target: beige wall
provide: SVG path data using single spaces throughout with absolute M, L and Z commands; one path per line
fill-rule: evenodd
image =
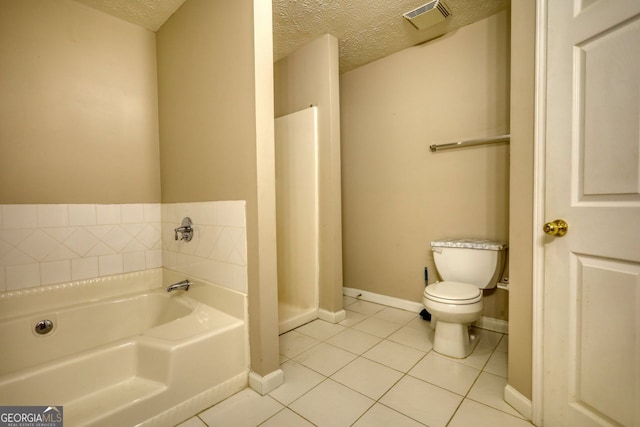
M 253 0 L 253 10 L 255 58 L 254 64 L 255 76 L 255 109 L 257 168 L 258 241 L 257 249 L 259 265 L 257 273 L 249 270 L 249 292 L 250 316 L 258 321 L 250 322 L 251 346 L 251 362 L 253 371 L 263 376 L 280 369 L 278 327 L 277 271 L 275 168 L 273 59 L 272 24 L 272 12 L 271 3 L 260 0 Z M 257 389 L 261 393 L 269 392 L 271 387 L 279 386 L 272 381 L 270 387 Z M 255 268 L 252 261 L 250 267 Z M 253 383 L 252 388 L 258 388 Z
M 528 398 L 532 398 L 532 304 L 533 244 L 533 203 L 534 113 L 535 21 L 536 9 L 535 2 L 515 1 L 512 4 L 512 46 L 511 81 L 512 85 L 511 102 L 511 184 L 510 205 L 511 219 L 510 223 L 511 267 L 509 342 L 509 359 L 508 372 L 509 384 Z
M 342 240 L 340 132 L 340 99 L 338 61 L 338 40 L 333 36 L 327 34 L 307 44 L 274 65 L 275 107 L 276 118 L 314 105 L 318 107 L 319 150 L 318 154 L 319 168 L 319 284 L 320 308 L 334 312 L 342 309 Z
M 263 56 L 270 56 L 271 22 L 270 9 L 250 0 L 234 1 L 189 0 L 157 31 L 157 42 L 162 182 L 162 203 L 232 200 L 246 200 L 250 335 L 252 369 L 262 376 L 278 369 L 277 302 L 275 244 L 275 190 L 273 167 L 273 101 L 272 58 L 265 63 Z
M 0 204 L 93 203 L 126 203 L 159 202 L 160 196 L 156 64 L 154 33 L 68 0 L 46 1 L 38 0 L 0 1 L 0 147 Z
M 417 302 L 421 301 L 424 285 L 424 266 L 429 268 L 431 283 L 437 279 L 429 244 L 432 239 L 468 237 L 508 241 L 509 147 L 504 144 L 430 153 L 428 145 L 509 133 L 509 12 L 504 11 L 431 42 L 413 47 L 341 75 L 344 281 L 345 286 Z M 485 316 L 507 319 L 506 291 L 495 289 L 487 294 Z
M 162 175 L 162 202 L 175 202 L 246 199 L 255 199 L 256 176 L 254 91 L 252 2 L 245 0 L 236 2 L 189 0 L 157 31 L 157 40 L 161 165 Z

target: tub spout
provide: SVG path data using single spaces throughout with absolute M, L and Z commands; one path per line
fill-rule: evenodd
M 184 280 L 171 285 L 170 285 L 166 288 L 167 292 L 171 292 L 177 290 L 183 290 L 188 291 L 189 288 L 191 284 L 188 280 Z

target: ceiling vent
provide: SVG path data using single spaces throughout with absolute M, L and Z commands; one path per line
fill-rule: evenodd
M 403 15 L 416 29 L 421 30 L 439 23 L 448 18 L 452 13 L 446 4 L 441 0 L 435 0 L 406 13 Z

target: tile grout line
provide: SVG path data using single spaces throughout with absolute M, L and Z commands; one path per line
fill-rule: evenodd
M 379 342 L 375 344 L 361 354 L 354 353 L 350 351 L 333 345 L 327 342 L 329 340 L 343 331 L 338 332 L 306 350 L 307 351 L 315 347 L 321 343 L 323 343 L 350 353 L 355 355 L 355 358 L 334 372 L 329 377 L 315 370 L 292 359 L 294 363 L 296 363 L 304 367 L 325 377 L 322 381 L 301 395 L 285 406 L 287 408 L 307 421 L 314 425 L 315 424 L 291 408 L 289 406 L 303 397 L 315 389 L 328 380 L 330 380 L 345 387 L 350 390 L 359 394 L 364 397 L 373 401 L 371 405 L 350 424 L 353 425 L 361 418 L 377 403 L 379 403 L 388 408 L 386 405 L 382 404 L 380 401 L 395 385 L 407 375 L 407 373 L 403 372 L 379 363 L 379 362 L 366 358 L 362 354 L 384 341 L 388 339 L 388 337 L 398 330 L 393 331 L 386 337 L 383 338 L 352 328 L 356 325 L 367 319 L 363 319 L 360 321 L 353 325 L 344 327 L 346 329 L 352 329 L 357 331 L 377 338 L 382 338 Z M 332 379 L 331 376 L 353 363 L 360 357 L 366 360 L 379 364 L 402 374 L 402 376 L 395 382 L 377 399 L 373 399 L 354 389 L 346 385 Z M 426 356 L 427 353 L 415 362 L 409 370 L 413 368 L 418 363 Z M 366 318 L 370 318 L 374 316 L 382 310 L 369 315 L 362 313 Z M 404 327 L 414 319 L 412 319 L 400 325 L 400 328 Z M 413 420 L 412 418 L 393 409 L 394 408 L 389 408 L 394 411 Z M 300 333 L 308 337 L 316 339 L 315 337 L 299 332 Z M 321 319 L 315 319 L 304 324 L 305 325 L 315 321 Z M 303 326 L 302 325 L 297 328 L 294 328 L 293 331 Z M 301 355 L 304 351 L 300 353 Z
M 393 331 L 387 336 L 383 338 L 352 328 L 357 324 L 367 319 L 364 319 L 351 326 L 345 327 L 345 329 L 352 329 L 377 338 L 381 338 L 381 340 L 361 354 L 357 354 L 345 349 L 338 347 L 326 342 L 343 331 L 337 333 L 329 337 L 304 351 L 307 351 L 322 343 L 332 346 L 356 355 L 356 357 L 345 365 L 334 372 L 329 377 L 315 370 L 292 359 L 290 360 L 325 377 L 325 379 L 304 393 L 289 404 L 285 406 L 298 415 L 310 422 L 300 414 L 293 409 L 289 407 L 289 405 L 300 399 L 307 394 L 328 380 L 330 380 L 336 383 L 373 401 L 373 403 L 361 414 L 358 417 L 351 425 L 353 425 L 368 412 L 371 408 L 377 404 L 383 405 L 387 408 L 392 410 L 395 412 L 421 424 L 423 424 L 411 417 L 385 405 L 380 400 L 394 387 L 404 378 L 408 376 L 414 378 L 413 376 L 409 375 L 409 371 L 415 367 L 419 363 L 433 350 L 431 349 L 427 352 L 408 368 L 406 372 L 400 371 L 396 369 L 385 365 L 377 361 L 366 358 L 363 354 L 380 343 L 387 340 L 394 343 L 423 352 L 422 350 L 389 340 L 389 337 L 402 328 L 406 326 L 416 318 L 403 322 L 398 329 Z M 379 364 L 402 374 L 379 398 L 373 399 L 354 389 L 331 378 L 331 376 L 347 366 L 355 362 L 360 357 L 371 362 Z M 362 314 L 369 318 L 373 317 L 384 309 L 369 315 Z M 449 392 L 451 391 L 427 382 L 429 384 Z M 298 332 L 308 337 L 318 339 L 303 332 Z M 307 324 L 320 319 L 315 319 L 305 324 Z M 418 377 L 417 380 L 422 381 Z M 299 327 L 305 326 L 303 324 Z M 292 330 L 299 329 L 296 328 Z M 305 353 L 303 352 L 299 354 Z
M 504 338 L 505 334 L 502 334 L 502 336 L 498 342 L 493 348 L 489 357 L 483 365 L 479 372 L 479 373 L 463 397 L 463 398 L 458 406 L 451 416 L 446 425 L 447 427 L 451 422 L 462 405 L 466 399 L 482 404 L 490 408 L 498 410 L 506 414 L 506 412 L 500 410 L 484 404 L 468 397 L 469 394 L 477 382 L 489 362 L 489 361 L 495 352 L 500 343 Z
M 502 341 L 509 335 L 507 334 L 502 334 L 502 336 L 498 342 L 493 349 L 491 354 L 485 363 L 480 373 L 471 386 L 465 395 L 463 400 L 468 399 L 474 402 L 484 406 L 501 412 L 505 414 L 513 417 L 519 419 L 527 420 L 504 411 L 500 409 L 474 399 L 468 396 L 472 389 L 479 379 L 482 373 L 486 373 L 490 375 L 493 375 L 504 378 L 504 377 L 484 370 L 489 362 L 491 358 L 499 350 L 497 350 Z M 458 408 L 455 412 L 457 412 Z
M 484 372 L 501 377 L 485 370 L 491 359 L 496 353 L 498 348 L 507 335 L 500 333 L 501 337 L 491 349 L 490 355 L 484 362 L 479 369 L 469 365 L 447 358 L 449 360 L 480 371 L 465 393 L 461 395 L 448 389 L 413 376 L 409 372 L 425 359 L 433 351 L 433 347 L 426 351 L 391 340 L 390 337 L 404 328 L 408 327 L 419 330 L 422 328 L 413 328 L 408 325 L 415 321 L 416 317 L 400 323 L 376 316 L 388 307 L 379 304 L 367 302 L 383 307 L 381 310 L 368 314 L 358 312 L 353 310 L 349 310 L 364 317 L 352 325 L 345 326 L 338 323 L 343 329 L 323 339 L 319 339 L 312 335 L 298 331 L 299 334 L 317 341 L 310 347 L 292 357 L 281 355 L 284 360 L 279 364 L 281 365 L 289 361 L 301 366 L 321 376 L 322 380 L 287 404 L 281 402 L 269 394 L 265 395 L 283 407 L 275 413 L 259 423 L 260 426 L 287 409 L 314 426 L 314 423 L 290 407 L 294 403 L 321 385 L 329 380 L 372 401 L 372 402 L 350 425 L 356 424 L 360 420 L 377 404 L 423 425 L 423 423 L 381 402 L 384 397 L 402 380 L 409 377 L 462 397 L 461 401 L 451 415 L 446 424 L 448 426 L 455 417 L 463 403 L 467 399 L 486 407 L 520 419 L 506 412 L 470 398 L 469 394 Z M 332 376 L 356 362 L 360 358 L 378 364 L 401 374 L 399 378 L 388 387 L 378 398 L 374 399 L 351 387 L 335 380 Z M 329 346 L 349 353 L 355 357 L 328 376 L 293 359 L 321 344 L 325 344 Z M 364 354 L 385 341 L 406 347 L 416 351 L 425 352 L 405 372 L 364 356 Z M 328 342 L 337 335 L 349 329 L 380 339 L 379 341 L 367 348 L 359 354 Z M 367 332 L 353 328 L 362 322 L 375 317 L 380 320 L 398 325 L 396 329 L 383 338 Z M 284 335 L 319 319 L 315 319 L 298 327 L 279 335 L 279 339 Z M 209 407 L 195 416 L 205 425 L 208 425 L 198 416 L 203 412 L 209 409 Z M 363 300 L 357 300 L 343 307 L 347 310 L 349 306 Z
M 414 378 L 420 381 L 424 381 L 410 375 L 409 372 L 414 368 L 434 350 L 432 348 L 421 357 L 408 368 L 405 372 L 394 369 L 374 360 L 369 359 L 362 354 L 358 356 L 387 367 L 401 373 L 401 377 L 392 384 L 379 398 L 375 400 L 373 404 L 364 412 L 351 424 L 352 426 L 366 414 L 375 404 L 379 404 L 393 411 L 418 423 L 423 425 L 425 425 L 407 414 L 402 413 L 393 408 L 389 407 L 380 401 L 401 381 L 406 377 Z M 416 319 L 411 319 L 402 324 L 400 328 L 381 340 L 380 342 L 387 341 L 408 347 L 422 352 L 422 350 L 400 343 L 390 340 L 389 337 L 402 328 L 408 326 L 408 324 Z M 429 384 L 450 392 L 450 390 L 447 390 L 437 385 L 425 382 Z M 345 385 L 348 389 L 358 392 L 350 387 Z M 375 345 L 371 347 L 372 349 Z
M 501 338 L 491 350 L 491 353 L 487 359 L 479 369 L 447 358 L 447 359 L 465 366 L 475 369 L 479 371 L 477 376 L 464 395 L 459 394 L 440 386 L 410 375 L 409 372 L 418 364 L 428 356 L 433 350 L 432 348 L 427 352 L 418 360 L 405 372 L 400 371 L 382 364 L 381 365 L 402 373 L 402 376 L 389 387 L 379 398 L 375 400 L 371 406 L 356 419 L 352 425 L 356 423 L 361 418 L 377 403 L 378 403 L 392 410 L 417 422 L 420 422 L 412 418 L 406 414 L 403 414 L 394 409 L 389 407 L 380 401 L 384 396 L 404 378 L 408 376 L 431 385 L 448 392 L 455 394 L 462 397 L 460 402 L 447 422 L 446 426 L 452 421 L 461 406 L 466 399 L 471 400 L 489 408 L 502 412 L 508 415 L 511 415 L 497 408 L 494 408 L 481 402 L 478 402 L 468 397 L 469 394 L 483 372 L 488 364 L 491 357 L 495 354 L 500 343 L 504 338 L 505 334 L 501 334 Z M 356 355 L 356 358 L 352 360 L 332 374 L 333 375 L 342 369 L 356 361 L 360 357 L 378 364 L 381 364 L 374 360 L 369 359 L 364 356 L 364 352 L 361 354 L 357 354 L 344 349 L 341 349 Z M 344 384 L 338 382 L 332 379 L 333 381 L 346 387 L 346 388 L 372 400 L 370 397 Z M 399 330 L 399 329 L 391 333 L 386 337 L 381 339 L 381 341 L 375 345 L 386 340 L 392 342 L 396 342 L 388 339 L 389 337 Z M 412 319 L 401 324 L 400 329 L 407 326 L 407 325 L 415 319 Z M 320 342 L 339 348 L 328 343 L 325 342 L 339 333 L 337 333 Z M 312 390 L 328 379 L 331 379 L 331 376 L 328 376 L 320 383 L 311 389 L 309 391 Z M 367 316 L 367 318 L 373 317 L 382 310 L 381 310 L 371 315 Z M 365 352 L 376 346 L 374 345 Z M 352 328 L 354 325 L 345 328 Z M 304 335 L 311 337 L 311 336 L 305 334 L 301 332 Z M 318 372 L 310 368 L 313 372 Z M 308 391 L 307 392 L 302 395 L 308 394 Z M 396 344 L 405 345 L 400 343 Z M 300 396 L 297 400 L 303 396 Z M 359 331 L 365 333 L 367 332 Z M 414 347 L 406 346 L 412 348 Z M 415 349 L 421 351 L 423 350 Z

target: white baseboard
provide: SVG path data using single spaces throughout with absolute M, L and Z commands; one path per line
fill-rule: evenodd
M 318 318 L 325 321 L 333 323 L 338 323 L 346 319 L 346 310 L 340 310 L 336 312 L 332 312 L 324 309 L 318 309 Z
M 421 312 L 424 307 L 421 303 L 406 300 L 379 294 L 374 293 L 353 288 L 343 287 L 343 295 L 370 302 L 376 303 L 417 313 Z M 503 320 L 486 317 L 482 316 L 478 321 L 474 323 L 476 327 L 501 333 L 508 334 L 508 322 Z
M 343 287 L 343 295 L 371 302 L 386 305 L 392 307 L 414 312 L 419 313 L 424 308 L 422 304 L 415 302 L 379 294 L 374 293 L 353 288 Z
M 248 381 L 249 379 L 249 386 L 255 391 L 261 395 L 265 395 L 276 388 L 283 384 L 284 380 L 284 373 L 280 368 L 270 373 L 265 376 L 261 376 L 253 371 L 250 371 Z
M 483 316 L 479 320 L 474 323 L 474 326 L 483 329 L 497 332 L 505 334 L 508 334 L 508 321 Z
M 294 329 L 306 323 L 313 321 L 319 317 L 318 309 L 311 309 L 307 311 L 288 318 L 285 320 L 279 322 L 279 335 L 289 331 Z
M 532 402 L 514 388 L 507 384 L 504 390 L 504 400 L 518 412 L 524 417 L 528 420 L 532 420 Z

